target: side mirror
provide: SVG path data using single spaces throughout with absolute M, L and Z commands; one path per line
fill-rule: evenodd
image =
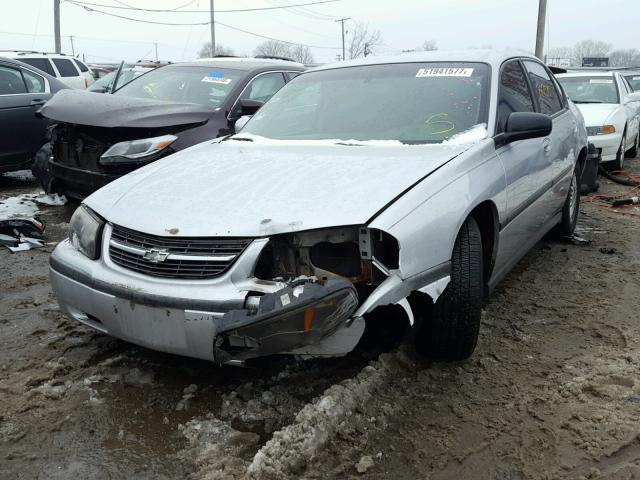
M 231 118 L 239 118 L 243 116 L 250 116 L 256 113 L 264 104 L 264 102 L 256 100 L 246 99 L 240 99 L 233 109 L 231 113 Z
M 240 132 L 242 129 L 251 118 L 251 115 L 242 115 L 235 123 L 234 128 L 236 133 Z
M 544 114 L 539 113 L 521 112 L 513 112 L 508 117 L 505 131 L 502 135 L 502 143 L 505 144 L 521 140 L 545 137 L 551 133 L 552 129 L 552 121 L 550 117 Z
M 625 96 L 624 103 L 626 104 L 634 102 L 640 102 L 640 92 L 634 92 L 630 93 Z

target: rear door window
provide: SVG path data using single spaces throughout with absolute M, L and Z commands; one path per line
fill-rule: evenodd
M 301 72 L 291 71 L 287 72 L 284 72 L 285 77 L 287 82 L 291 81 L 294 78 L 298 76 Z
M 19 58 L 19 60 L 36 68 L 40 70 L 53 76 L 56 76 L 56 74 L 52 67 L 51 63 L 50 63 L 49 59 L 45 58 Z
M 534 102 L 525 76 L 519 61 L 513 60 L 504 65 L 501 72 L 498 99 L 498 107 L 497 116 L 498 120 L 497 133 L 505 132 L 506 124 L 509 115 L 514 112 L 534 112 Z
M 22 70 L 22 72 L 28 93 L 44 93 L 46 89 L 45 78 L 32 72 L 26 70 Z
M 60 74 L 61 77 L 76 77 L 80 75 L 71 60 L 67 59 L 54 58 L 53 61 Z
M 552 115 L 563 109 L 563 105 L 555 85 L 549 74 L 543 66 L 537 62 L 527 61 L 523 61 L 531 82 L 534 93 L 537 97 L 541 113 Z
M 26 87 L 21 74 L 19 70 L 10 67 L 0 66 L 0 95 L 11 95 L 27 93 Z

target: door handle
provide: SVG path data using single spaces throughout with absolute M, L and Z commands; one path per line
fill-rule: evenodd
M 47 101 L 48 100 L 40 99 L 35 99 L 30 101 L 30 106 L 40 106 L 44 105 Z
M 545 138 L 543 141 L 543 149 L 546 155 L 547 154 L 551 151 L 551 141 L 549 138 Z

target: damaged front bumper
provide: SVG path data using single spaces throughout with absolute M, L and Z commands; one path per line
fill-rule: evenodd
M 358 305 L 358 296 L 352 284 L 346 280 L 330 279 L 321 284 L 310 279 L 302 279 L 292 282 L 266 282 L 250 277 L 251 267 L 267 239 L 258 239 L 252 244 L 223 276 L 204 282 L 185 282 L 149 278 L 123 269 L 111 262 L 107 254 L 97 261 L 90 260 L 72 247 L 68 241 L 61 242 L 51 256 L 50 271 L 52 286 L 62 310 L 72 318 L 96 330 L 151 349 L 223 363 L 233 363 L 271 354 L 291 354 L 303 356 L 339 356 L 351 352 L 364 332 L 364 320 L 352 316 Z

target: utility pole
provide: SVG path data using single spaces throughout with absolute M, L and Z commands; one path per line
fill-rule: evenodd
M 157 42 L 154 42 L 155 50 L 155 59 L 157 63 L 158 61 L 158 51 L 157 46 L 158 46 Z
M 75 36 L 71 35 L 69 37 L 71 45 L 72 51 L 72 56 L 75 56 L 74 44 L 73 41 L 74 37 Z
M 55 47 L 55 53 L 61 53 L 61 49 L 60 26 L 60 0 L 54 0 L 54 25 Z
M 537 31 L 535 51 L 535 55 L 541 60 L 543 60 L 544 50 L 544 44 L 545 30 L 546 18 L 547 0 L 539 0 L 539 6 L 537 26 Z
M 337 22 L 341 22 L 342 34 L 342 57 L 343 61 L 346 58 L 345 53 L 345 27 L 344 23 L 345 21 L 350 19 L 350 17 L 345 17 L 347 18 L 341 18 L 334 21 Z
M 214 4 L 214 0 L 210 0 L 210 20 L 211 42 L 211 49 L 212 55 L 210 56 L 214 57 L 215 55 L 216 50 L 215 33 L 215 27 Z

